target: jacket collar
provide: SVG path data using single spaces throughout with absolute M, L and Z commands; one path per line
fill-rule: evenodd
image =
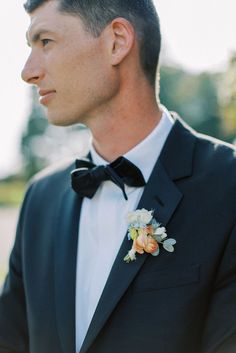
M 58 232 L 55 238 L 55 298 L 58 330 L 63 353 L 75 351 L 75 296 L 76 268 L 79 216 L 81 208 L 82 200 L 69 188 L 62 197 L 61 204 L 61 209 L 58 222 Z M 139 203 L 138 208 L 145 208 L 149 210 L 155 210 L 154 217 L 165 226 L 167 225 L 173 215 L 183 196 L 181 192 L 174 182 L 180 179 L 189 177 L 192 173 L 194 149 L 196 138 L 190 128 L 184 125 L 180 118 L 173 116 L 176 120 L 164 146 L 160 156 L 153 170 Z M 82 346 L 79 353 L 86 353 L 96 338 L 114 309 L 144 263 L 148 255 L 144 254 L 128 265 L 123 260 L 130 247 L 130 241 L 125 237 L 115 261 L 106 284 Z
M 154 217 L 165 226 L 167 225 L 173 215 L 183 196 L 174 183 L 175 180 L 188 177 L 192 174 L 192 165 L 194 149 L 196 138 L 186 126 L 185 128 L 179 118 L 175 117 L 176 121 L 169 135 L 162 152 L 154 168 L 138 205 L 138 209 L 143 208 L 150 210 L 154 209 Z M 130 243 L 126 236 L 117 256 L 106 284 L 84 341 L 80 353 L 86 353 L 113 311 L 121 298 L 141 268 L 149 254 L 144 254 L 128 265 L 122 260 L 130 248 Z

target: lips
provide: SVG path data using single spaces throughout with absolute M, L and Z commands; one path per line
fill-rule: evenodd
M 55 90 L 46 90 L 40 89 L 38 93 L 39 93 L 40 99 L 39 97 L 39 102 L 44 105 L 48 105 L 46 104 L 52 99 L 56 92 Z

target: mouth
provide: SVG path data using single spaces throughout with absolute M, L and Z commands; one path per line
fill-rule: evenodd
M 55 90 L 39 90 L 38 95 L 39 93 L 40 98 L 39 99 L 40 104 L 47 105 L 51 99 L 52 99 L 56 92 Z

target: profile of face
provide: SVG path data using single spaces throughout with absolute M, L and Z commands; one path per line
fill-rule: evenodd
M 40 103 L 46 107 L 49 122 L 56 125 L 71 125 L 77 123 L 83 123 L 89 126 L 89 122 L 106 104 L 116 93 L 118 87 L 118 83 L 116 71 L 111 63 L 109 46 L 107 44 L 106 31 L 103 31 L 99 37 L 95 37 L 86 30 L 80 17 L 59 12 L 58 8 L 58 1 L 51 0 L 46 2 L 35 10 L 30 16 L 31 22 L 27 34 L 27 38 L 31 48 L 31 52 L 22 71 L 22 79 L 28 83 L 36 85 L 40 96 Z

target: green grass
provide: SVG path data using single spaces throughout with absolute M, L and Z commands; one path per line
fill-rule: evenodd
M 7 268 L 6 268 L 2 266 L 0 266 L 0 289 L 3 284 L 5 277 L 7 273 Z
M 24 181 L 0 181 L 0 207 L 18 207 L 21 202 L 22 201 L 26 185 Z

